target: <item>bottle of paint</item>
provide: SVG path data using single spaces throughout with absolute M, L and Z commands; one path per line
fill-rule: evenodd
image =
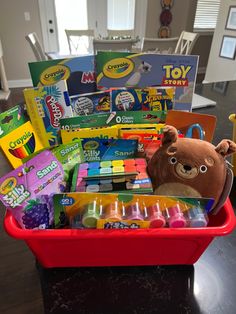
M 148 215 L 147 220 L 151 221 L 150 222 L 150 228 L 161 228 L 165 226 L 166 222 L 166 220 L 161 211 L 159 202 L 156 202 L 156 203 L 150 206 L 149 206 L 147 211 Z
M 89 228 L 96 228 L 97 222 L 97 221 L 100 217 L 100 210 L 101 210 L 99 202 L 98 203 L 97 199 L 93 201 L 85 206 L 84 211 L 82 218 L 82 223 L 84 227 Z
M 140 206 L 138 200 L 136 201 L 130 205 L 127 209 L 127 218 L 125 219 L 130 220 L 144 220 L 144 217 L 141 212 Z
M 173 206 L 166 209 L 167 216 L 168 218 L 168 223 L 170 228 L 182 228 L 187 226 L 187 222 L 182 211 L 181 210 L 179 203 L 177 203 L 177 204 Z
M 104 218 L 107 219 L 111 219 L 116 221 L 120 221 L 122 218 L 121 211 L 120 213 L 119 203 L 117 199 L 115 202 L 113 202 L 107 206 L 106 205 Z
M 205 214 L 203 209 L 199 206 L 201 205 L 196 205 L 198 206 L 194 206 L 188 209 L 187 213 L 189 221 L 189 226 L 195 228 L 197 228 L 206 227 L 208 223 L 208 219 L 207 214 Z

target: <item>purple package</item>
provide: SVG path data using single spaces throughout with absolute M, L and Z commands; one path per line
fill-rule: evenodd
M 0 199 L 7 209 L 10 210 L 23 229 L 42 229 L 51 228 L 53 221 L 52 194 L 59 193 L 64 191 L 64 181 L 63 183 L 64 172 L 60 163 L 50 151 L 45 150 L 33 158 L 0 179 Z

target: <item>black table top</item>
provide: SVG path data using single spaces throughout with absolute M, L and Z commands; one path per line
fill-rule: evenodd
M 197 313 L 232 314 L 236 313 L 236 231 L 229 235 L 216 238 L 194 266 L 160 266 L 124 267 L 78 268 L 44 269 L 36 262 L 37 271 L 39 275 L 42 291 L 45 313 L 85 313 L 94 314 L 157 313 Z M 219 90 L 212 84 L 196 86 L 196 92 L 217 102 L 216 107 L 197 109 L 196 112 L 205 113 L 216 115 L 218 119 L 216 133 L 214 139 L 215 144 L 224 138 L 232 138 L 232 124 L 228 119 L 229 113 L 236 113 L 236 82 L 230 82 L 224 85 L 224 90 Z M 34 283 L 27 279 L 27 269 L 22 268 L 20 280 L 25 281 L 24 289 L 28 290 L 33 289 Z M 235 184 L 231 193 L 231 201 L 235 204 L 236 188 Z

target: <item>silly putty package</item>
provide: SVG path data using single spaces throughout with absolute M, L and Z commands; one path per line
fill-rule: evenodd
M 53 154 L 49 151 L 45 150 L 18 168 L 9 173 L 0 179 L 0 199 L 7 209 L 11 211 L 13 215 L 23 229 L 43 229 L 50 228 L 53 222 L 53 214 L 50 195 L 64 191 L 64 184 L 63 180 L 64 176 L 64 172 L 62 166 Z

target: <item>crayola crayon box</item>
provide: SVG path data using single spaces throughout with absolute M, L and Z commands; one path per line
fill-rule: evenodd
M 138 54 L 122 52 L 98 52 L 96 57 L 97 89 L 107 89 L 112 87 L 141 88 L 156 86 L 165 86 L 175 87 L 175 110 L 180 110 L 191 111 L 192 98 L 195 85 L 198 63 L 198 56 L 190 55 L 170 55 L 146 53 L 138 53 Z
M 156 112 L 148 111 L 113 111 L 115 112 L 108 113 L 94 114 L 86 116 L 79 116 L 68 118 L 61 118 L 60 123 L 61 129 L 68 130 L 73 129 L 93 127 L 100 127 L 116 125 L 125 124 L 149 124 L 156 125 L 165 122 L 166 116 L 166 111 L 154 111 Z
M 67 90 L 66 81 L 60 81 L 54 85 L 32 88 L 24 90 L 24 95 L 26 103 L 28 113 L 30 117 L 32 123 L 39 137 L 45 148 L 56 145 L 60 143 L 59 128 L 60 130 L 60 119 L 63 117 L 70 117 L 73 115 Z
M 110 112 L 110 91 L 99 91 L 101 92 L 88 93 L 84 94 L 76 95 L 70 97 L 72 109 L 75 116 L 88 115 L 96 113 L 99 113 Z
M 5 136 L 29 120 L 26 109 L 24 104 L 20 104 L 8 110 L 1 113 L 0 114 L 0 138 L 4 137 Z
M 138 110 L 149 111 L 165 111 L 169 110 L 174 109 L 174 103 L 175 87 L 149 87 L 151 88 L 140 89 L 136 88 L 122 89 L 111 89 L 111 101 L 112 105 L 111 111 L 134 111 Z
M 32 126 L 31 122 L 28 121 L 8 134 L 2 138 L 0 138 L 0 145 L 5 155 L 10 162 L 13 167 L 16 168 L 23 164 L 23 160 L 33 154 L 44 148 L 38 136 L 36 130 Z
M 97 91 L 96 84 L 94 65 L 94 56 L 82 56 L 73 58 L 42 61 L 29 63 L 29 67 L 33 84 L 34 87 L 38 86 L 51 85 L 57 83 L 62 80 L 67 80 L 68 91 L 70 96 L 79 94 L 84 93 L 91 93 Z
M 110 127 L 92 128 L 87 128 L 76 130 L 61 130 L 61 136 L 63 145 L 64 144 L 71 142 L 78 139 L 89 138 L 99 138 L 103 139 L 118 138 L 118 129 L 115 125 Z

